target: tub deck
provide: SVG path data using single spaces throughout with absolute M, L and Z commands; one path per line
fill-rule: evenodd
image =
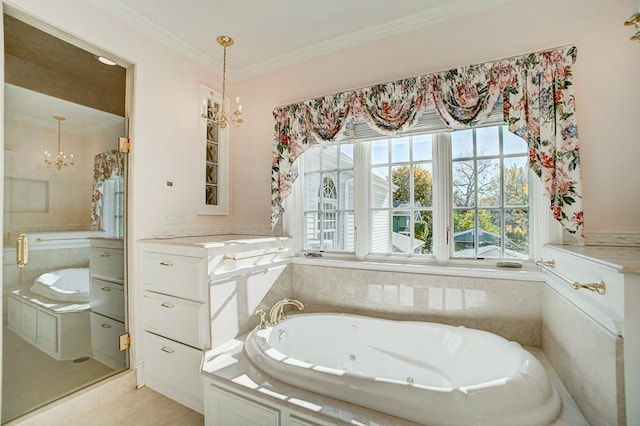
M 267 375 L 253 365 L 244 351 L 243 347 L 245 335 L 224 345 L 205 353 L 201 370 L 204 377 L 209 381 L 236 389 L 240 392 L 249 392 L 256 398 L 264 400 L 266 404 L 283 405 L 295 410 L 304 411 L 307 415 L 328 423 L 360 424 L 367 425 L 376 424 L 382 426 L 415 426 L 416 423 L 308 391 L 283 383 Z M 541 349 L 524 347 L 540 360 L 562 401 L 562 409 L 559 417 L 553 422 L 551 426 L 588 426 L 587 422 L 555 372 Z

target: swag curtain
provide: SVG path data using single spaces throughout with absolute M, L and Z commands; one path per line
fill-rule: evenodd
M 576 60 L 576 48 L 572 46 L 538 52 L 507 59 L 462 67 L 441 72 L 408 78 L 282 106 L 274 109 L 275 133 L 272 167 L 272 227 L 284 213 L 283 202 L 291 194 L 291 186 L 298 175 L 294 162 L 308 148 L 316 144 L 335 143 L 348 137 L 348 130 L 358 116 L 362 117 L 372 129 L 384 135 L 395 135 L 413 127 L 427 108 L 432 106 L 447 127 L 454 129 L 468 128 L 482 124 L 498 101 L 503 101 L 503 118 L 510 131 L 526 140 L 529 150 L 529 166 L 542 181 L 554 217 L 570 233 L 584 240 L 579 147 L 572 82 L 571 66 Z

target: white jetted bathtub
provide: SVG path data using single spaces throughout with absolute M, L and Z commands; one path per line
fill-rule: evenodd
M 247 336 L 244 349 L 254 364 L 266 373 L 286 383 L 422 424 L 433 425 L 548 425 L 558 416 L 561 406 L 559 396 L 551 384 L 542 365 L 534 356 L 519 345 L 489 332 L 434 323 L 385 320 L 345 314 L 297 314 L 263 330 L 255 329 Z
M 54 301 L 82 303 L 89 302 L 90 292 L 90 277 L 88 268 L 66 268 L 42 274 L 36 278 L 30 290 L 34 293 Z

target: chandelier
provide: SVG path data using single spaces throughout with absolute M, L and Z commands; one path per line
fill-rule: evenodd
M 57 150 L 57 154 L 52 159 L 52 154 L 45 150 L 44 153 L 44 162 L 47 168 L 51 168 L 55 167 L 57 170 L 61 170 L 66 167 L 74 165 L 74 154 L 70 154 L 69 162 L 67 162 L 67 155 L 64 154 L 61 149 L 61 138 L 60 136 L 61 122 L 65 120 L 65 117 L 59 116 L 53 116 L 54 119 L 58 121 L 58 133 Z
M 223 59 L 222 100 L 219 107 L 211 97 L 204 101 L 203 112 L 201 116 L 208 124 L 217 125 L 222 129 L 226 128 L 229 124 L 234 124 L 237 128 L 244 122 L 242 115 L 242 106 L 238 105 L 238 107 L 235 111 L 231 112 L 225 110 L 226 82 L 226 49 L 234 44 L 234 40 L 228 36 L 221 35 L 217 37 L 217 43 L 223 47 Z M 239 96 L 235 102 L 239 104 Z
M 625 21 L 624 25 L 629 26 L 634 26 L 636 30 L 636 33 L 630 37 L 631 42 L 632 41 L 639 41 L 640 43 L 640 12 L 636 12 L 626 21 Z

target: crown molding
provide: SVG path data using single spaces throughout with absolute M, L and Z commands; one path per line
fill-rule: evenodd
M 90 1 L 154 39 L 181 53 L 203 66 L 212 70 L 218 69 L 222 67 L 222 63 L 168 30 L 152 21 L 147 17 L 120 0 L 90 0 Z M 231 71 L 228 67 L 227 72 Z
M 259 62 L 247 67 L 234 69 L 228 68 L 227 72 L 229 80 L 236 81 L 252 77 L 297 63 L 315 58 L 347 48 L 406 32 L 457 17 L 466 15 L 506 3 L 513 0 L 476 0 L 472 2 L 465 0 L 451 0 L 443 4 L 435 7 L 406 17 L 393 20 L 321 42 Z M 89 0 L 156 40 L 161 42 L 209 69 L 215 71 L 222 67 L 222 63 L 149 19 L 120 0 Z

